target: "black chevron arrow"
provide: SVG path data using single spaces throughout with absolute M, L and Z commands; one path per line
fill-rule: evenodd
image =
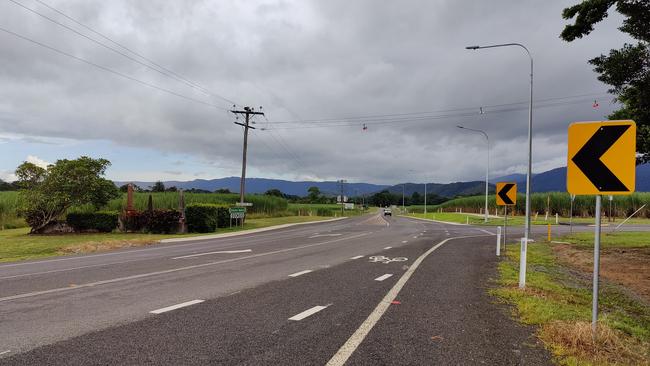
M 618 191 L 625 192 L 629 190 L 611 171 L 600 159 L 621 136 L 629 129 L 630 125 L 612 125 L 610 126 L 601 126 L 596 132 L 578 152 L 571 159 L 584 174 L 599 191 L 609 191 L 613 192 Z
M 514 203 L 507 195 L 507 193 L 516 185 L 512 183 L 506 183 L 498 193 L 499 196 L 503 201 L 506 205 L 513 205 Z

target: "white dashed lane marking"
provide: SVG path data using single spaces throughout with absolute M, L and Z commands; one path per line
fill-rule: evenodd
M 375 278 L 375 281 L 383 281 L 393 276 L 393 274 L 385 274 L 377 278 Z
M 0 355 L 3 355 L 8 353 L 12 351 L 9 350 L 4 351 L 0 352 Z
M 349 259 L 356 260 L 354 259 L 359 259 L 364 257 L 363 255 L 360 255 L 352 257 Z
M 194 300 L 178 304 L 163 308 L 151 311 L 149 312 L 153 314 L 158 314 L 174 310 L 185 307 L 204 302 L 204 300 L 196 299 L 198 300 Z
M 181 259 L 197 257 L 206 255 L 221 254 L 232 254 L 245 253 L 249 253 L 253 251 L 250 249 L 246 249 L 244 250 L 240 250 L 220 251 L 209 252 L 196 254 L 175 257 L 171 259 Z
M 393 248 L 390 246 L 386 247 L 383 249 L 386 250 Z
M 299 321 L 304 319 L 312 315 L 325 309 L 331 305 L 330 303 L 329 305 L 323 306 L 315 306 L 296 315 L 288 319 L 289 320 L 295 321 Z
M 302 270 L 304 271 L 297 272 L 289 275 L 289 277 L 295 277 L 312 272 L 312 270 Z
M 407 243 L 409 241 L 405 240 L 403 241 L 401 242 L 403 243 Z

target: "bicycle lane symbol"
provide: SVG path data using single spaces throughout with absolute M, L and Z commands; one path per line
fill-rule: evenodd
M 388 264 L 392 262 L 401 262 L 406 261 L 409 259 L 405 257 L 397 257 L 391 258 L 384 256 L 370 256 L 369 258 L 369 262 L 373 263 L 382 262 L 380 263 Z

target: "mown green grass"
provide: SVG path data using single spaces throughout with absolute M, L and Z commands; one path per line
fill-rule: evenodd
M 443 212 L 441 213 L 427 213 L 426 217 L 423 213 L 411 213 L 407 216 L 450 222 L 475 225 L 500 226 L 504 226 L 504 218 L 496 218 L 490 217 L 487 223 L 485 223 L 483 216 L 479 216 L 474 214 L 465 214 L 457 213 Z M 508 218 L 508 225 L 524 225 L 524 217 L 518 216 L 513 217 L 509 215 Z M 530 222 L 534 225 L 540 225 L 555 224 L 555 219 L 547 221 L 537 219 Z
M 618 232 L 612 233 L 602 232 L 600 245 L 602 249 L 613 248 L 646 248 L 650 247 L 650 232 Z M 576 245 L 579 249 L 590 249 L 594 247 L 594 233 L 590 232 L 585 232 L 581 233 L 575 233 L 561 239 Z
M 22 228 L 0 231 L 0 262 L 35 259 L 59 255 L 70 254 L 73 249 L 78 248 L 82 251 L 92 250 L 96 247 L 108 247 L 113 246 L 117 247 L 135 245 L 147 245 L 166 238 L 195 236 L 204 234 L 178 234 L 170 235 L 156 234 L 122 233 L 117 232 L 109 233 L 87 234 L 43 235 L 28 235 L 30 228 Z M 254 229 L 284 224 L 317 221 L 330 218 L 317 216 L 286 217 L 247 219 L 243 228 L 237 227 L 220 229 L 215 233 L 223 233 Z
M 341 205 L 335 204 L 312 204 L 290 203 L 288 206 L 287 212 L 293 215 L 306 216 L 312 215 L 336 217 L 345 216 L 354 216 L 367 213 L 371 210 L 363 210 L 359 205 L 355 205 L 355 209 L 351 210 L 341 210 Z
M 540 334 L 542 338 L 558 357 L 561 364 L 584 365 L 594 364 L 593 360 L 581 354 L 572 354 L 570 348 L 552 337 L 544 336 L 546 327 L 551 327 L 559 321 L 572 323 L 589 322 L 591 318 L 591 277 L 581 274 L 559 264 L 550 245 L 543 243 L 531 243 L 528 247 L 527 261 L 528 259 L 526 290 L 519 290 L 518 282 L 519 245 L 508 245 L 506 259 L 499 263 L 498 287 L 490 292 L 502 300 L 515 306 L 515 316 L 524 323 L 540 326 Z M 635 351 L 641 359 L 648 356 L 643 350 L 650 346 L 650 306 L 628 295 L 627 291 L 616 285 L 604 283 L 601 286 L 599 322 L 620 333 L 623 341 L 643 345 Z

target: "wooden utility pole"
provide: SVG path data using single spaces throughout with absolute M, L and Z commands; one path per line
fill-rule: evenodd
M 257 112 L 252 108 L 248 107 L 244 107 L 243 110 L 232 110 L 230 111 L 236 115 L 242 114 L 245 115 L 245 123 L 233 122 L 236 124 L 244 127 L 243 151 L 242 166 L 242 170 L 240 184 L 240 204 L 244 205 L 245 185 L 246 171 L 247 151 L 247 147 L 248 133 L 249 129 L 254 129 L 256 128 L 249 125 L 251 115 L 264 115 L 264 112 Z

